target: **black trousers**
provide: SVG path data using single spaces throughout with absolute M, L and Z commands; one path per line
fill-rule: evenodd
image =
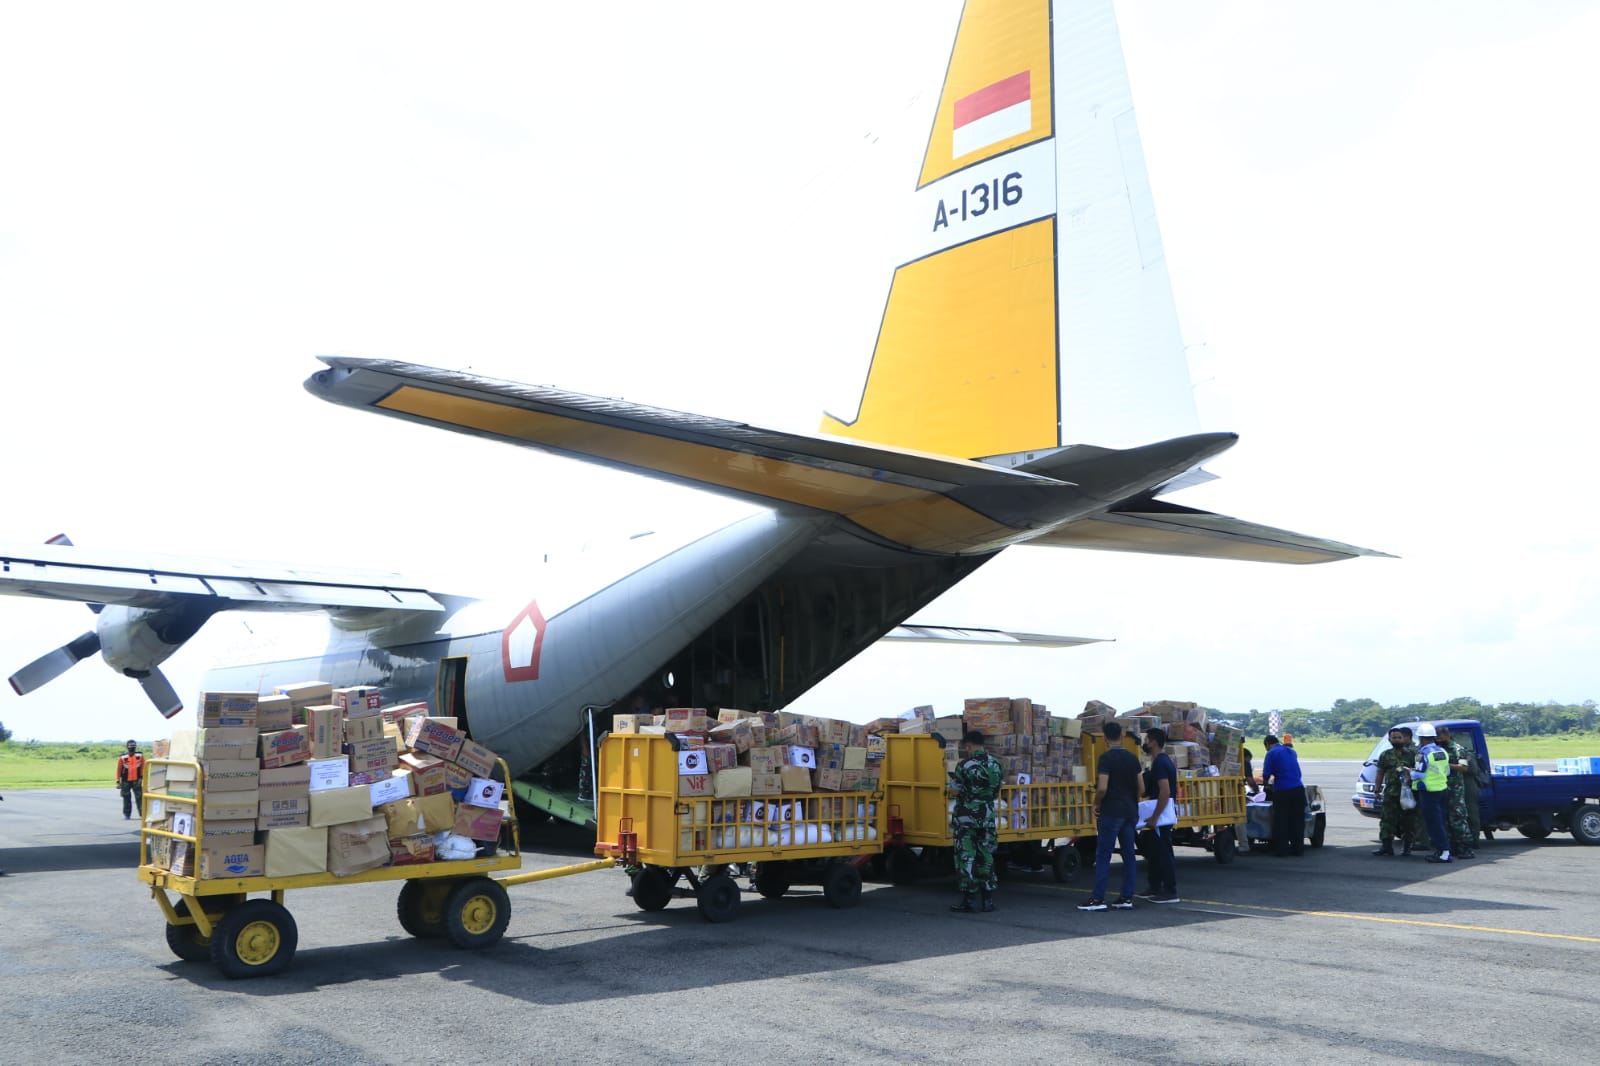
M 1275 788 L 1273 792 L 1272 849 L 1279 854 L 1302 855 L 1304 843 L 1306 795 L 1304 786 L 1290 789 Z
M 123 811 L 125 819 L 136 815 L 142 818 L 142 786 L 140 782 L 132 782 L 124 784 L 121 788 Z

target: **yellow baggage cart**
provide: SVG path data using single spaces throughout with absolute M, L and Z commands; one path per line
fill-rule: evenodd
M 611 862 L 596 862 L 500 878 L 489 875 L 520 869 L 522 861 L 514 811 L 507 811 L 497 842 L 482 845 L 474 858 L 388 865 L 341 877 L 324 872 L 285 876 L 201 876 L 200 842 L 206 838 L 204 779 L 197 763 L 177 760 L 147 759 L 137 877 L 146 884 L 167 918 L 166 935 L 169 948 L 183 961 L 212 961 L 227 978 L 245 978 L 279 973 L 290 964 L 298 944 L 298 927 L 283 901 L 288 890 L 383 881 L 403 881 L 397 903 L 398 921 L 407 932 L 419 938 L 444 938 L 459 948 L 484 948 L 501 939 L 511 915 L 505 886 L 611 867 Z M 152 773 L 159 768 L 168 779 L 158 790 L 148 788 Z M 510 780 L 504 761 L 500 761 L 501 780 Z
M 1224 864 L 1234 862 L 1240 843 L 1240 826 L 1246 821 L 1246 791 L 1243 775 L 1178 777 L 1176 801 L 1178 818 L 1173 837 L 1175 845 L 1201 847 L 1212 852 L 1217 862 Z M 1093 734 L 1082 737 L 1083 755 L 1089 774 L 1093 775 L 1099 756 L 1109 748 L 1103 735 Z M 1095 833 L 1091 827 L 1085 848 L 1085 858 L 1092 862 Z M 1137 755 L 1140 747 L 1132 738 L 1125 735 L 1120 743 Z
M 631 895 L 635 905 L 648 912 L 662 909 L 678 894 L 693 896 L 703 917 L 717 923 L 736 917 L 741 891 L 733 876 L 740 866 L 752 865 L 753 888 L 767 898 L 779 898 L 794 884 L 820 884 L 827 903 L 835 908 L 855 905 L 861 893 L 860 866 L 881 852 L 883 835 L 881 794 L 870 792 L 815 792 L 760 796 L 716 796 L 710 775 L 681 775 L 677 737 L 651 734 L 611 734 L 600 743 L 596 853 L 628 868 L 632 879 Z
M 951 798 L 949 791 L 945 739 L 937 734 L 888 734 L 881 780 L 887 817 L 884 856 L 885 873 L 893 884 L 910 884 L 924 873 L 948 874 L 952 868 Z M 1070 880 L 1081 861 L 1073 841 L 1083 834 L 1094 834 L 1093 786 L 1080 782 L 1002 786 L 996 805 L 998 847 L 995 862 L 1048 860 L 1058 881 Z

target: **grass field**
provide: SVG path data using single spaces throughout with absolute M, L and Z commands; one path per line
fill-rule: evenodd
M 125 749 L 116 743 L 75 744 L 71 743 L 0 743 L 0 795 L 9 789 L 114 787 L 116 760 Z M 1525 760 L 1549 760 L 1567 756 L 1600 755 L 1600 734 L 1588 733 L 1526 738 L 1488 738 L 1492 757 L 1498 761 Z M 1311 759 L 1365 759 L 1375 740 L 1298 739 L 1293 744 L 1300 757 Z M 1249 743 L 1258 772 L 1264 752 L 1257 737 Z

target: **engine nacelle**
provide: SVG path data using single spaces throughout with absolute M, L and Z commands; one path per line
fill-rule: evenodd
M 191 602 L 157 609 L 146 609 L 109 605 L 99 612 L 96 628 L 100 640 L 102 660 L 120 673 L 132 678 L 146 678 L 196 633 L 215 611 L 208 604 Z

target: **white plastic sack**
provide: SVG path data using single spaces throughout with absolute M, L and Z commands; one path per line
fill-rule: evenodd
M 1154 813 L 1158 800 L 1144 800 L 1139 803 L 1138 821 L 1141 828 L 1146 828 L 1150 818 Z M 1169 801 L 1158 826 L 1163 827 L 1176 825 L 1178 818 L 1178 804 Z
M 434 835 L 435 859 L 441 861 L 470 859 L 476 856 L 478 847 L 476 842 L 448 831 L 442 831 Z

